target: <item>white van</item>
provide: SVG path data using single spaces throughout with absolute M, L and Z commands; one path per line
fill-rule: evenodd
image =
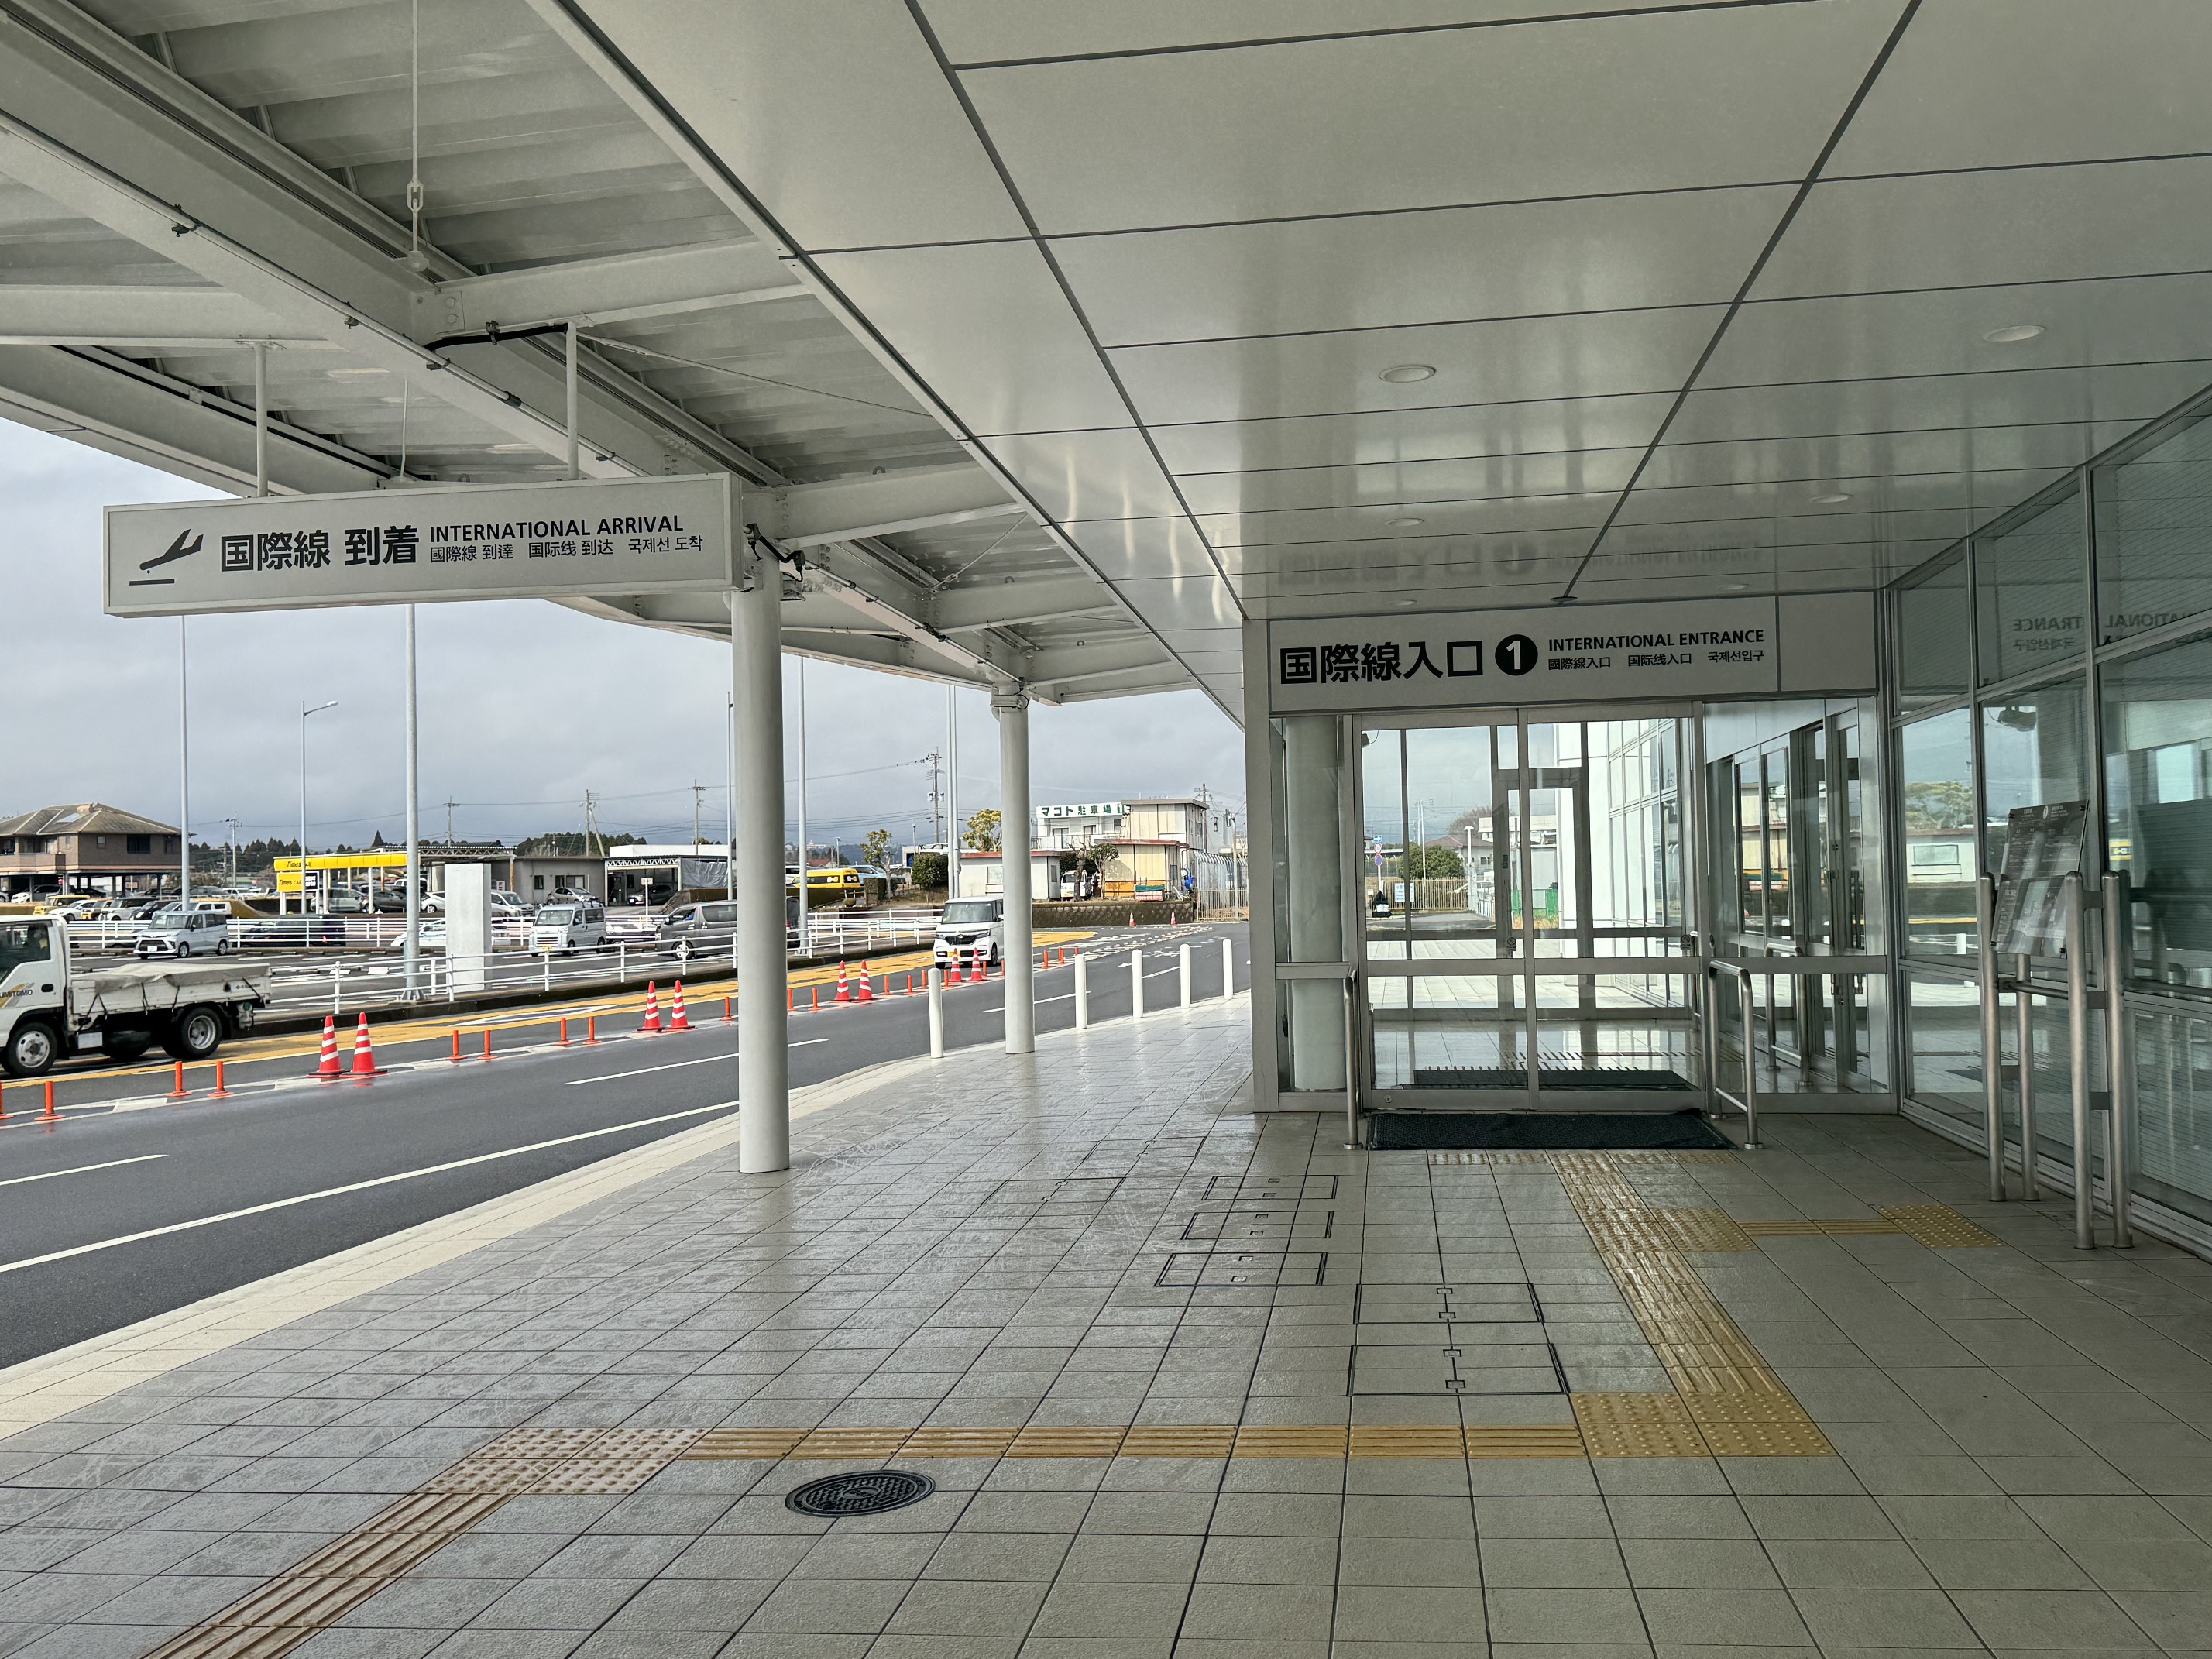
M 535 952 L 568 953 L 602 946 L 606 938 L 605 910 L 598 902 L 548 904 L 538 908 L 530 938 L 530 948 Z
M 947 903 L 936 926 L 933 960 L 939 968 L 972 963 L 976 948 L 982 947 L 985 963 L 998 963 L 1003 953 L 1004 899 L 955 899 Z
M 166 906 L 138 924 L 131 943 L 134 954 L 141 957 L 167 957 L 187 958 L 195 955 L 216 955 L 228 953 L 231 908 L 228 901 L 195 901 L 189 904 L 179 902 Z

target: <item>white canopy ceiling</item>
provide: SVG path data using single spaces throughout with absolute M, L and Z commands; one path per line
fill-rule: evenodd
M 182 112 L 129 105 L 142 127 L 218 123 L 252 180 L 107 144 L 107 166 L 331 296 L 363 305 L 334 243 L 393 291 L 392 332 L 416 345 L 500 324 L 589 315 L 595 451 L 635 468 L 653 447 L 808 486 L 882 479 L 878 514 L 823 502 L 825 530 L 931 522 L 825 543 L 824 626 L 857 627 L 853 659 L 1101 696 L 1193 681 L 1239 710 L 1243 621 L 1403 603 L 1450 606 L 1869 586 L 1912 566 L 2212 381 L 2212 38 L 2200 0 L 1674 0 L 1555 15 L 1499 0 L 443 0 L 423 9 L 422 144 L 434 269 L 406 270 L 407 6 L 327 0 L 0 0 L 13 52 L 31 23 L 84 58 L 104 35 Z M 80 285 L 132 291 L 139 333 L 233 334 L 241 299 L 315 344 L 276 355 L 301 489 L 397 453 L 396 410 L 347 335 L 184 250 L 202 240 L 45 193 L 20 132 L 0 143 L 0 248 L 37 252 L 6 271 L 58 335 L 88 323 Z M 484 391 L 410 408 L 410 470 L 496 477 L 495 454 L 543 464 L 555 359 L 538 341 L 450 347 Z M 236 388 L 237 351 L 0 346 L 0 394 L 65 422 L 77 385 Z M 151 416 L 90 422 L 93 441 L 158 450 Z M 161 440 L 204 469 L 218 446 Z

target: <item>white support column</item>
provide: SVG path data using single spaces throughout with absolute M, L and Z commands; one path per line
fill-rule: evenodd
M 739 1170 L 744 1173 L 769 1173 L 790 1167 L 785 885 L 781 632 L 781 580 L 774 556 L 745 554 L 744 586 L 731 592 L 732 695 L 737 730 L 737 821 L 731 883 L 738 909 L 739 970 Z
M 417 673 L 417 629 L 416 605 L 405 607 L 405 694 L 404 697 L 406 884 L 404 915 L 405 931 L 403 955 L 406 996 L 411 1001 L 420 994 L 421 852 L 420 848 Z
M 1011 1054 L 1030 1054 L 1035 1051 L 1030 793 L 1027 695 L 1018 689 L 994 694 L 991 706 L 1000 722 L 1001 788 L 1000 855 L 1002 872 L 1006 1051 Z

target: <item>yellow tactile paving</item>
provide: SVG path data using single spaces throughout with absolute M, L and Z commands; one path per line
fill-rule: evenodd
M 1899 1231 L 1907 1234 L 1932 1249 L 2000 1248 L 2002 1241 L 1944 1205 L 1883 1206 L 1881 1214 Z
M 1576 1395 L 1571 1398 L 1583 1443 L 1590 1458 L 1704 1456 L 1708 1449 L 1680 1395 L 1670 1393 L 1596 1393 Z

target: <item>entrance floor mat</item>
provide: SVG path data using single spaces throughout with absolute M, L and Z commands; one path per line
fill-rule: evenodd
M 1694 1085 L 1674 1071 L 1544 1066 L 1540 1073 L 1540 1081 L 1544 1088 L 1562 1090 L 1681 1092 L 1692 1091 Z M 1414 1088 L 1456 1089 L 1527 1089 L 1530 1079 L 1524 1068 L 1423 1067 L 1413 1072 Z
M 1385 1112 L 1370 1118 L 1371 1146 L 1376 1150 L 1494 1150 L 1589 1151 L 1732 1149 L 1732 1144 L 1694 1110 L 1670 1113 Z

